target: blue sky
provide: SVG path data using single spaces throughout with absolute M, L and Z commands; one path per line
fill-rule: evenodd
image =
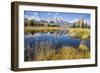
M 90 14 L 82 13 L 74 13 L 60 12 L 51 12 L 37 11 L 24 11 L 24 18 L 33 19 L 34 18 L 39 20 L 43 19 L 41 20 L 46 20 L 52 18 L 59 18 L 64 19 L 64 20 L 69 22 L 73 22 L 78 19 L 81 18 L 82 18 L 89 23 L 90 23 Z

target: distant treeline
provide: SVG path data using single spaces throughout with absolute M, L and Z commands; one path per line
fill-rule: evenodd
M 80 24 L 78 23 L 74 23 L 73 26 L 73 28 L 90 28 L 90 25 L 89 25 L 85 23 L 82 23 L 84 24 L 80 26 Z
M 59 25 L 51 22 L 52 23 L 44 22 L 40 22 L 33 20 L 27 20 L 24 22 L 25 26 L 48 26 L 55 27 L 59 27 Z
M 38 22 L 40 21 L 30 20 L 25 20 L 24 23 L 25 26 L 34 26 L 39 27 L 46 26 L 50 27 L 48 26 L 53 27 L 62 27 L 60 26 L 64 27 L 75 28 L 90 28 L 90 24 L 89 26 L 88 24 L 83 22 L 80 26 L 80 23 L 75 23 L 71 24 L 71 25 L 67 23 L 63 23 L 62 25 L 58 23 L 50 22 L 51 23 L 44 21 L 42 21 Z

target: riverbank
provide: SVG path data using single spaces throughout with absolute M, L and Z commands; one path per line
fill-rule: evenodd
M 70 28 L 68 32 L 69 36 L 76 38 L 78 38 L 84 40 L 90 38 L 90 29 L 84 28 Z
M 25 27 L 24 32 L 27 33 L 32 33 L 33 34 L 39 32 L 44 32 L 55 31 L 62 30 L 67 31 L 67 33 L 65 33 L 72 37 L 82 39 L 86 39 L 90 38 L 90 29 L 86 28 L 72 28 L 58 27 Z
M 68 30 L 70 28 L 58 27 L 25 27 L 24 30 L 26 32 L 31 32 L 29 33 L 34 32 L 46 32 L 51 31 L 64 30 Z
M 87 50 L 80 49 L 83 47 L 76 48 L 70 47 L 64 47 L 56 51 L 55 49 L 49 50 L 48 52 L 44 52 L 44 51 L 38 53 L 38 55 L 35 55 L 35 59 L 34 57 L 31 58 L 34 58 L 30 60 L 33 61 L 42 61 L 55 60 L 66 60 L 79 59 L 86 59 L 90 58 L 90 52 Z M 27 61 L 29 61 L 28 58 Z

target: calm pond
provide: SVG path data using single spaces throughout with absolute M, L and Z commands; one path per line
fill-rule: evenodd
M 89 39 L 85 40 L 81 40 L 77 38 L 70 37 L 69 35 L 64 33 L 63 34 L 59 33 L 61 34 L 58 33 L 44 32 L 40 33 L 36 33 L 32 35 L 33 34 L 25 34 L 24 39 L 25 50 L 28 46 L 28 48 L 32 48 L 41 47 L 41 44 L 46 47 L 48 47 L 53 46 L 50 48 L 55 48 L 56 49 L 68 46 L 71 47 L 77 48 L 80 44 L 80 43 L 84 44 L 89 47 L 90 47 L 90 40 Z

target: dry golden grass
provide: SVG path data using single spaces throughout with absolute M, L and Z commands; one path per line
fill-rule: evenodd
M 90 54 L 89 51 L 78 50 L 78 49 L 73 48 L 69 47 L 65 47 L 65 48 L 60 49 L 59 54 L 60 52 L 60 59 L 81 59 L 90 58 Z
M 89 49 L 86 45 L 80 44 L 79 49 L 80 50 L 85 51 L 89 51 Z
M 86 39 L 90 37 L 90 29 L 86 28 L 70 28 L 68 33 L 69 33 L 70 36 L 73 37 L 81 39 Z
M 23 31 L 28 32 L 43 32 L 46 31 L 44 32 L 48 31 L 46 32 L 51 31 L 62 30 L 62 29 L 67 30 L 67 28 L 55 27 L 25 27 L 25 30 Z
M 90 58 L 90 52 L 86 50 L 84 52 L 84 50 L 80 48 L 81 49 L 76 49 L 72 47 L 66 47 L 59 49 L 56 53 L 55 50 L 52 50 L 48 52 L 45 54 L 42 52 L 38 55 L 37 54 L 36 61 L 52 60 L 64 60 L 77 59 L 85 59 Z M 85 48 L 84 46 L 83 48 Z

